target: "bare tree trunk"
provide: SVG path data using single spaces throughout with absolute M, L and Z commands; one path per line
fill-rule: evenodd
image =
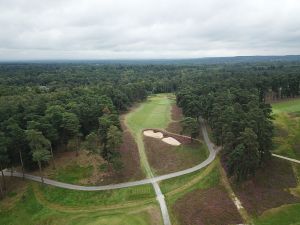
M 22 179 L 24 180 L 25 179 L 24 170 L 24 165 L 22 157 L 22 153 L 20 149 L 19 154 L 22 168 L 22 177 L 23 175 Z
M 43 184 L 44 184 L 44 180 L 42 170 L 41 162 L 39 160 L 38 163 L 39 168 L 40 172 L 40 175 L 42 183 Z
M 6 182 L 3 170 L 2 166 L 0 167 L 2 176 L 3 185 L 3 189 L 6 190 Z
M 52 163 L 53 169 L 57 168 L 55 166 L 54 156 L 52 146 L 52 144 L 50 144 L 50 149 L 52 157 Z

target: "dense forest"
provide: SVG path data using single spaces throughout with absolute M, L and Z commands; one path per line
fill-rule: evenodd
M 194 130 L 191 135 L 200 133 L 197 125 L 200 117 L 206 119 L 212 130 L 212 134 L 217 144 L 222 145 L 224 149 L 222 155 L 229 174 L 239 181 L 255 174 L 256 169 L 264 165 L 265 161 L 269 159 L 272 142 L 272 134 L 273 130 L 271 108 L 268 102 L 284 98 L 291 98 L 299 95 L 300 70 L 300 62 L 278 62 L 188 65 L 147 64 L 137 65 L 123 64 L 69 63 L 0 64 L 0 162 L 1 168 L 20 166 L 24 169 L 42 168 L 45 163 L 49 163 L 54 153 L 65 150 L 68 145 L 73 145 L 75 149 L 79 149 L 79 145 L 84 142 L 90 151 L 99 154 L 117 168 L 120 164 L 117 150 L 121 140 L 121 128 L 119 118 L 119 114 L 127 109 L 135 103 L 143 100 L 149 95 L 155 93 L 172 92 L 176 93 L 177 103 L 182 109 L 188 123 Z

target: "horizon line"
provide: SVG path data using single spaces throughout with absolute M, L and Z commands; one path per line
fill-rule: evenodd
M 39 58 L 33 59 L 0 59 L 0 63 L 19 62 L 37 62 L 58 61 L 176 61 L 191 60 L 212 59 L 229 58 L 231 58 L 258 57 L 300 57 L 300 52 L 299 54 L 295 54 L 279 55 L 278 54 L 274 55 L 245 55 L 225 56 L 211 56 L 201 57 L 175 58 L 177 57 L 171 58 L 97 58 L 99 59 L 93 58 L 72 59 L 70 58 L 61 58 L 37 59 Z

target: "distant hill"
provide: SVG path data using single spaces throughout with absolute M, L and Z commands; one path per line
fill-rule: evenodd
M 300 55 L 288 55 L 284 56 L 246 56 L 224 57 L 206 57 L 202 58 L 182 59 L 136 59 L 104 60 L 28 60 L 20 61 L 22 60 L 14 61 L 4 61 L 0 62 L 0 64 L 14 63 L 33 63 L 50 64 L 54 63 L 71 64 L 101 64 L 99 65 L 108 64 L 143 65 L 147 64 L 158 65 L 175 65 L 173 64 L 182 65 L 192 65 L 215 64 L 221 64 L 244 63 L 248 63 L 271 62 L 294 62 L 292 61 L 299 62 L 300 60 Z

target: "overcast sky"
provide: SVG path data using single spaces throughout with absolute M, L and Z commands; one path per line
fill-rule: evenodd
M 130 59 L 149 58 L 191 58 L 213 56 L 257 55 L 277 55 L 300 54 L 300 0 L 294 0 L 139 0 L 0 0 L 0 60 L 41 59 Z

